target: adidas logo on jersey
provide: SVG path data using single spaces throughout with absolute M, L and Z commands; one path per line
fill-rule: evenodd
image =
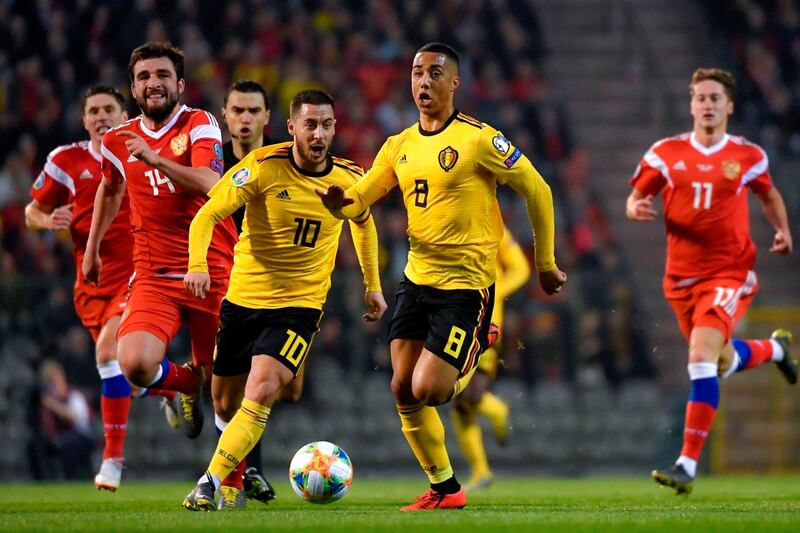
M 279 193 L 275 196 L 279 199 L 284 200 L 291 200 L 291 198 L 286 188 Z
M 399 161 L 398 160 L 398 164 L 405 164 L 407 163 L 407 159 L 406 154 L 403 154 Z
M 92 174 L 88 169 L 84 169 L 82 173 L 80 174 L 79 179 L 82 180 L 89 180 L 93 179 L 93 175 Z
M 687 168 L 685 163 L 683 160 L 679 160 L 678 162 L 673 165 L 672 169 L 675 170 L 686 170 Z

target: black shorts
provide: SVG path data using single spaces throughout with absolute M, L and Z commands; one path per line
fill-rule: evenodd
M 494 284 L 486 289 L 475 290 L 465 289 L 444 290 L 416 284 L 404 276 L 397 291 L 395 309 L 389 327 L 388 339 L 416 339 L 425 341 L 424 347 L 457 368 L 461 375 L 465 374 L 477 364 L 479 355 L 486 349 L 488 341 L 487 337 L 494 303 Z
M 272 309 L 250 309 L 222 300 L 220 314 L 220 326 L 216 339 L 216 348 L 213 374 L 224 377 L 246 374 L 250 371 L 252 355 L 267 355 L 275 358 L 296 374 L 303 363 L 319 324 L 322 314 L 321 310 L 309 308 L 291 307 Z

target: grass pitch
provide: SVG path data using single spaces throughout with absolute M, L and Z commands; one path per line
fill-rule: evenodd
M 305 503 L 292 493 L 287 481 L 276 483 L 279 498 L 267 505 L 249 501 L 247 509 L 239 512 L 191 513 L 180 507 L 183 498 L 193 483 L 125 482 L 116 494 L 97 492 L 91 484 L 0 484 L 0 531 L 107 532 L 125 531 L 170 532 L 216 531 L 226 533 L 241 531 L 353 531 L 458 532 L 477 531 L 637 531 L 682 533 L 690 531 L 759 531 L 800 531 L 800 477 L 701 477 L 691 497 L 677 497 L 646 478 L 534 479 L 501 479 L 488 489 L 470 495 L 467 509 L 461 510 L 401 513 L 396 510 L 427 488 L 424 480 L 355 480 L 350 494 L 337 503 L 322 506 Z

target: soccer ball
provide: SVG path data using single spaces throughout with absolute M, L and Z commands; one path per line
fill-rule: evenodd
M 332 443 L 325 441 L 316 441 L 308 444 L 299 449 L 290 463 L 289 472 L 290 483 L 295 493 L 301 498 L 312 503 L 330 503 L 338 500 L 348 493 L 353 476 L 353 468 L 349 457 L 343 449 Z

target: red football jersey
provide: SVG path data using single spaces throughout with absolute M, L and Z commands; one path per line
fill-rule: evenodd
M 81 267 L 90 228 L 95 196 L 101 179 L 101 156 L 93 148 L 89 140 L 58 147 L 49 154 L 44 168 L 31 188 L 31 196 L 41 204 L 56 207 L 73 203 L 73 215 L 70 225 L 70 232 L 73 243 L 73 255 L 76 266 L 76 287 L 89 293 L 104 296 L 112 296 L 119 292 L 119 287 L 125 285 L 133 272 L 132 254 L 133 250 L 133 240 L 130 233 L 130 209 L 127 195 L 123 199 L 119 213 L 109 228 L 100 249 L 103 268 L 100 285 L 96 287 L 84 284 Z
M 758 192 L 768 192 L 772 187 L 767 155 L 761 148 L 741 137 L 725 135 L 719 143 L 708 148 L 702 145 L 689 133 L 656 142 L 645 155 L 631 180 L 631 184 L 644 194 L 656 194 L 664 188 L 663 203 L 667 237 L 666 275 L 678 277 L 704 277 L 724 271 L 745 271 L 753 269 L 755 262 L 755 247 L 750 237 L 746 187 Z
M 207 199 L 205 195 L 185 191 L 162 172 L 130 155 L 125 145 L 127 137 L 116 135 L 121 130 L 132 131 L 143 138 L 156 153 L 184 166 L 209 167 L 222 175 L 222 162 L 221 133 L 216 120 L 210 113 L 182 106 L 174 117 L 158 131 L 151 131 L 139 116 L 105 133 L 102 143 L 102 172 L 106 179 L 118 181 L 125 180 L 130 201 L 134 241 L 134 264 L 137 275 L 149 275 L 174 278 L 181 277 L 188 271 L 188 240 L 189 228 L 194 216 Z M 233 248 L 238 238 L 233 221 L 230 217 L 216 225 L 208 256 L 210 275 L 228 277 L 232 263 Z

